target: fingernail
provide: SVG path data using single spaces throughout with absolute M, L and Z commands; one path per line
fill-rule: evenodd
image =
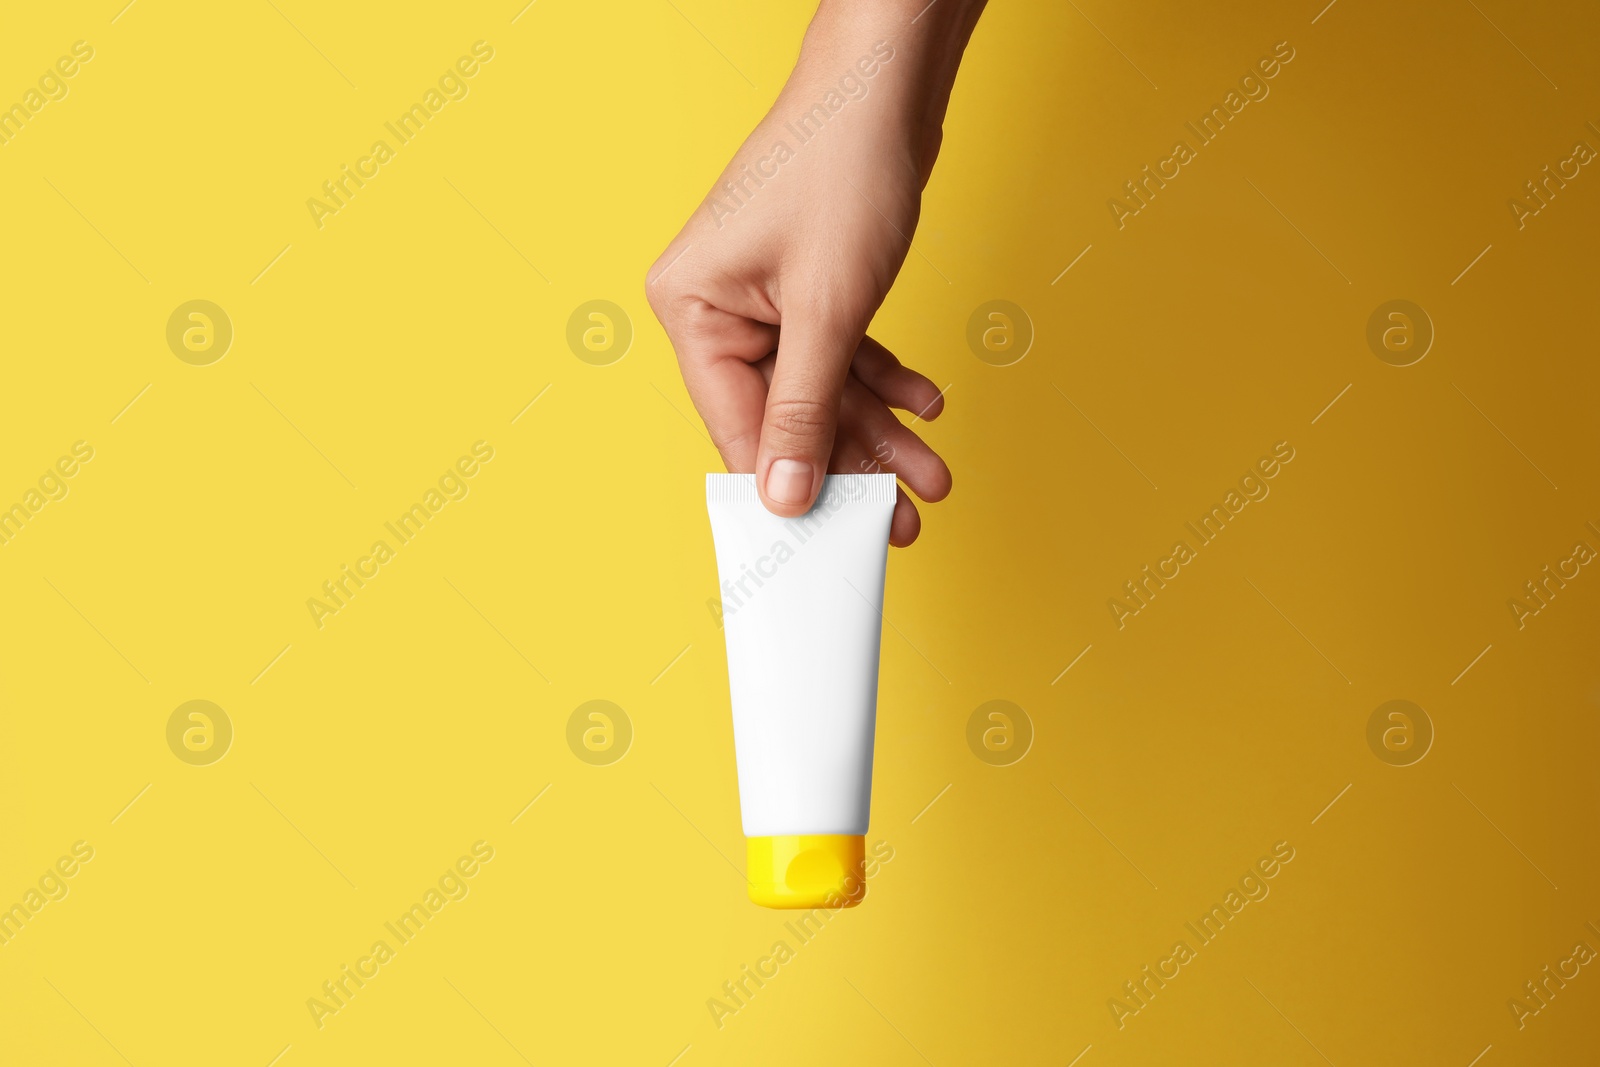
M 813 468 L 808 462 L 791 459 L 778 459 L 771 464 L 766 482 L 766 491 L 769 498 L 778 503 L 788 505 L 798 505 L 806 503 L 810 498 L 813 481 Z

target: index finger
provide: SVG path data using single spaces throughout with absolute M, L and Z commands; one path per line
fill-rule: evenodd
M 686 389 L 727 469 L 733 473 L 754 473 L 768 384 L 754 362 L 769 353 L 776 340 L 777 329 L 698 301 L 665 325 L 674 346 Z

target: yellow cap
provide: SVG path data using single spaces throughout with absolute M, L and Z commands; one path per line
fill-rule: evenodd
M 747 875 L 749 896 L 754 903 L 771 908 L 845 908 L 858 904 L 865 894 L 864 865 L 864 835 L 825 834 L 821 835 L 786 835 L 747 838 Z

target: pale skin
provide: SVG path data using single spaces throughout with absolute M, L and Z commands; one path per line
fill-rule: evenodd
M 754 474 L 763 504 L 776 515 L 795 517 L 810 510 L 826 474 L 895 473 L 900 483 L 890 543 L 908 546 L 920 533 L 921 519 L 906 489 L 927 503 L 942 500 L 951 490 L 950 469 L 911 427 L 944 411 L 939 388 L 865 333 L 903 265 L 919 218 L 921 197 L 939 151 L 944 115 L 962 53 L 983 6 L 983 0 L 823 0 L 802 44 L 800 58 L 772 109 L 746 140 L 711 192 L 647 273 L 647 297 L 674 345 L 686 387 L 729 472 Z M 831 99 L 832 109 L 797 136 L 797 120 Z M 891 409 L 909 412 L 914 424 L 902 422 Z

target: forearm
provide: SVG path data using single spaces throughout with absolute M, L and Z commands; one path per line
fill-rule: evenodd
M 822 0 L 805 36 L 786 97 L 801 83 L 806 89 L 835 82 L 881 42 L 892 50 L 893 60 L 885 64 L 891 77 L 875 79 L 873 93 L 880 96 L 879 106 L 891 113 L 916 137 L 925 168 L 931 168 L 948 101 L 965 48 L 985 6 L 985 0 L 881 0 Z
M 889 40 L 899 49 L 903 47 L 927 85 L 948 93 L 963 51 L 987 0 L 873 0 L 822 0 L 808 29 L 802 49 L 802 63 L 815 48 L 833 52 L 841 44 L 848 46 L 864 41 Z

